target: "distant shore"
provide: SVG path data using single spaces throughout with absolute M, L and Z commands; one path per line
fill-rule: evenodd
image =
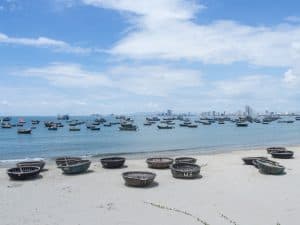
M 127 159 L 126 164 L 127 168 L 110 170 L 101 168 L 98 158 L 93 158 L 89 173 L 72 176 L 63 175 L 53 162 L 47 162 L 46 171 L 41 173 L 41 178 L 23 182 L 10 180 L 7 175 L 5 167 L 0 169 L 0 209 L 1 225 L 8 225 L 57 224 L 61 225 L 78 224 L 141 225 L 165 224 L 180 225 L 185 224 L 194 225 L 198 224 L 221 225 L 231 224 L 248 225 L 260 224 L 273 225 L 298 225 L 300 206 L 299 192 L 300 178 L 300 158 L 298 154 L 300 147 L 288 147 L 295 152 L 295 159 L 275 159 L 286 167 L 286 174 L 281 176 L 263 175 L 255 167 L 244 165 L 241 158 L 247 156 L 269 156 L 265 149 L 246 151 L 245 150 L 214 154 L 196 156 L 198 165 L 204 165 L 201 169 L 202 178 L 194 180 L 182 180 L 173 178 L 169 169 L 165 170 L 148 169 L 144 159 Z M 157 185 L 150 188 L 131 188 L 125 186 L 121 174 L 133 170 L 151 171 L 157 174 L 156 180 Z

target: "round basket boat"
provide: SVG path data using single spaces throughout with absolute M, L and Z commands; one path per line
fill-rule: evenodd
M 176 163 L 171 166 L 171 171 L 174 178 L 191 179 L 199 177 L 200 171 L 200 166 L 196 164 L 186 163 Z
M 106 168 L 119 168 L 123 167 L 124 164 L 126 159 L 123 157 L 111 157 L 107 158 L 103 158 L 100 160 L 103 167 Z
M 23 161 L 16 164 L 17 167 L 22 167 L 31 166 L 35 166 L 40 168 L 40 170 L 44 170 L 43 169 L 45 165 L 45 161 L 41 160 L 36 160 L 32 161 Z
M 197 160 L 196 158 L 188 157 L 179 157 L 175 159 L 175 163 L 190 163 L 195 164 Z
M 162 157 L 155 157 L 151 158 L 148 158 L 146 161 L 148 165 L 149 168 L 158 169 L 165 169 L 170 168 L 170 164 L 171 166 L 173 162 L 173 159 L 172 158 Z
M 272 152 L 282 152 L 286 151 L 286 148 L 284 147 L 269 147 L 268 149 L 267 147 L 267 151 L 270 155 Z
M 35 178 L 40 172 L 40 167 L 34 166 L 26 166 L 22 167 L 17 167 L 9 169 L 7 171 L 8 176 L 12 179 L 17 180 L 23 180 Z
M 267 174 L 278 175 L 283 174 L 285 169 L 285 167 L 277 163 L 270 160 L 256 160 L 257 165 L 261 173 Z
M 246 157 L 242 158 L 242 159 L 246 165 L 254 165 L 254 161 L 257 160 L 267 160 L 267 158 L 265 157 Z
M 281 152 L 271 152 L 272 157 L 274 158 L 289 159 L 293 157 L 294 153 L 293 151 L 285 151 Z
M 258 160 L 253 160 L 253 165 L 257 168 L 259 169 L 259 165 L 257 161 L 259 160 L 263 162 L 269 163 L 275 165 L 279 165 L 279 163 L 275 161 L 267 159 L 256 159 Z
M 56 161 L 55 159 L 57 166 L 59 166 L 63 164 L 75 162 L 81 161 L 83 159 L 80 157 L 58 157 L 60 158 L 56 158 Z
M 124 180 L 126 185 L 136 187 L 144 187 L 148 186 L 152 184 L 156 176 L 156 174 L 155 173 L 138 171 L 134 171 L 132 172 L 126 172 L 122 174 Z
M 76 162 L 77 161 L 67 162 L 62 164 L 58 167 L 66 174 L 77 174 L 86 172 L 90 166 L 91 162 L 90 160 L 81 160 Z

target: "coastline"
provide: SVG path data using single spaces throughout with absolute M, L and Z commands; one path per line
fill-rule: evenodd
M 188 148 L 178 149 L 151 151 L 139 152 L 107 153 L 103 153 L 91 155 L 70 155 L 73 156 L 78 156 L 84 158 L 90 159 L 92 161 L 98 160 L 103 157 L 108 157 L 119 156 L 124 157 L 128 160 L 143 159 L 150 157 L 157 157 L 162 156 L 169 157 L 192 156 L 211 155 L 231 153 L 242 151 L 252 151 L 265 149 L 273 145 L 265 145 L 263 146 L 242 146 L 244 147 L 236 146 L 233 147 L 231 146 L 220 148 L 211 148 L 211 146 L 209 151 L 204 151 L 203 148 L 196 147 L 192 148 Z M 21 159 L 8 159 L 0 160 L 0 168 L 7 168 L 11 166 L 15 165 L 16 162 L 30 160 L 43 160 L 49 163 L 54 163 L 55 158 L 51 157 L 36 157 L 32 158 L 29 157 Z M 282 145 L 284 147 L 291 150 L 300 148 L 300 144 L 292 144 L 288 145 Z M 56 157 L 66 156 L 62 154 L 62 155 Z
M 230 224 L 249 225 L 258 224 L 275 225 L 279 224 L 297 225 L 300 208 L 300 199 L 296 197 L 299 193 L 300 175 L 300 159 L 296 153 L 300 151 L 300 146 L 288 148 L 295 152 L 295 159 L 275 159 L 286 167 L 286 174 L 281 176 L 266 175 L 259 173 L 255 167 L 243 165 L 241 158 L 247 156 L 269 156 L 264 149 L 246 151 L 244 150 L 223 153 L 199 155 L 196 157 L 199 165 L 204 165 L 201 169 L 202 178 L 194 180 L 187 180 L 173 179 L 170 170 L 156 170 L 147 168 L 145 159 L 130 159 L 126 161 L 127 168 L 110 170 L 102 168 L 98 159 L 94 158 L 89 172 L 85 174 L 70 176 L 63 175 L 60 169 L 56 168 L 54 162 L 46 164 L 47 170 L 41 174 L 41 178 L 22 182 L 9 180 L 5 168 L 0 168 L 0 208 L 1 225 L 10 225 L 55 224 L 63 225 L 76 224 L 89 224 L 134 225 L 167 224 L 178 225 L 187 224 L 191 225 L 198 224 L 223 225 Z M 139 170 L 155 172 L 157 185 L 147 188 L 132 188 L 125 186 L 121 174 L 132 170 Z

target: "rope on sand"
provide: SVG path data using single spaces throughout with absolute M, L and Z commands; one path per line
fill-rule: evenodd
M 226 220 L 230 223 L 234 225 L 238 225 L 239 224 L 235 221 L 231 219 L 225 215 L 223 213 L 219 212 L 220 216 Z
M 204 225 L 210 225 L 207 222 L 198 217 L 193 215 L 194 214 L 189 213 L 189 212 L 174 208 L 172 208 L 162 205 L 150 202 L 148 202 L 144 201 L 145 204 L 148 204 L 154 207 L 157 207 L 158 208 L 167 210 L 172 211 L 183 214 L 189 216 L 193 218 Z

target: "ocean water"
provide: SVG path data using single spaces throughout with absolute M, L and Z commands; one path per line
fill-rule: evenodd
M 175 129 L 169 130 L 159 130 L 156 125 L 148 126 L 142 126 L 146 116 L 134 116 L 135 123 L 139 128 L 137 132 L 119 131 L 119 125 L 114 125 L 110 127 L 105 127 L 101 124 L 101 131 L 93 131 L 86 129 L 86 125 L 81 125 L 81 132 L 70 132 L 67 123 L 63 122 L 66 125 L 56 131 L 49 131 L 44 125 L 43 121 L 56 120 L 56 117 L 22 117 L 27 122 L 23 127 L 31 127 L 31 119 L 41 119 L 41 123 L 33 130 L 31 135 L 17 135 L 17 127 L 9 129 L 0 129 L 0 160 L 8 160 L 30 158 L 51 158 L 69 155 L 75 156 L 115 154 L 127 154 L 163 151 L 182 151 L 182 155 L 189 153 L 208 153 L 214 151 L 225 151 L 239 149 L 248 149 L 262 147 L 267 147 L 273 145 L 295 145 L 300 144 L 300 120 L 290 124 L 285 124 L 274 122 L 267 125 L 253 123 L 246 127 L 236 127 L 234 123 L 226 122 L 222 125 L 216 123 L 209 126 L 199 124 L 198 128 L 193 128 L 179 127 L 180 121 L 176 121 Z M 92 117 L 73 117 L 70 119 L 88 120 L 92 120 Z M 17 121 L 19 117 L 14 117 L 13 122 Z M 106 118 L 109 121 L 113 118 Z

